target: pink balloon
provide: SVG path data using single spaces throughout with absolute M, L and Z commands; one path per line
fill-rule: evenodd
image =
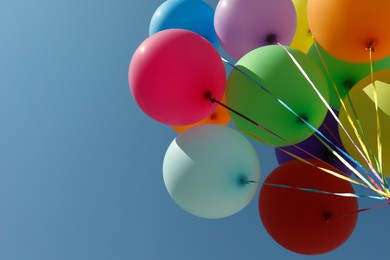
M 129 84 L 132 95 L 139 107 L 148 115 L 159 122 L 170 125 L 185 125 L 194 123 L 204 118 L 214 111 L 217 104 L 212 104 L 204 93 L 209 93 L 217 99 L 221 99 L 225 90 L 226 80 L 224 65 L 218 52 L 211 43 L 196 33 L 181 29 L 170 29 L 156 33 L 145 40 L 136 50 L 131 60 L 129 68 Z
M 295 8 L 291 0 L 221 0 L 217 5 L 214 18 L 214 25 L 220 43 L 223 49 L 237 60 L 250 51 L 259 47 L 272 44 L 278 42 L 284 45 L 289 45 L 293 39 L 296 29 L 296 25 L 297 21 Z

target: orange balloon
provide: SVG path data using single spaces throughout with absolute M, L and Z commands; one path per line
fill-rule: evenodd
M 219 105 L 217 107 L 212 113 L 202 120 L 196 123 L 188 125 L 180 126 L 171 126 L 176 132 L 181 133 L 189 129 L 198 125 L 205 124 L 214 124 L 227 125 L 231 119 L 227 109 Z M 226 100 L 224 95 L 221 101 L 224 104 L 226 104 Z
M 369 61 L 369 52 L 367 48 L 373 47 L 373 60 L 382 59 L 390 54 L 390 21 L 389 17 L 390 11 L 390 0 L 308 0 L 307 12 L 309 25 L 312 34 L 318 43 L 328 52 L 335 57 L 349 62 L 360 63 Z

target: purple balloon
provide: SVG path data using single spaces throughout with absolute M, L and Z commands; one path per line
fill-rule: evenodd
M 325 146 L 313 135 L 304 141 L 295 145 L 305 150 L 302 151 L 294 146 L 281 147 L 282 149 L 287 151 L 302 158 L 311 158 L 313 157 L 304 152 L 305 151 L 311 154 L 328 163 L 341 171 L 346 175 L 350 175 L 353 173 Z M 318 130 L 335 145 L 344 150 L 344 148 L 342 145 L 338 130 L 338 123 L 329 112 L 328 113 L 323 123 Z M 276 148 L 275 153 L 278 162 L 281 164 L 291 160 L 295 160 L 295 158 L 280 150 Z M 356 166 L 348 160 L 353 167 Z M 342 157 L 345 159 L 345 156 Z
M 238 59 L 250 51 L 259 47 L 267 45 L 274 44 L 278 42 L 284 45 L 289 45 L 293 39 L 295 34 L 297 21 L 295 8 L 291 0 L 221 0 L 217 5 L 214 18 L 214 26 L 220 43 L 223 49 L 230 55 Z

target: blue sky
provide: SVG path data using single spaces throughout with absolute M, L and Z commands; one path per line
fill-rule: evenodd
M 0 259 L 13 260 L 188 259 L 306 259 L 310 257 L 292 253 L 279 246 L 265 231 L 259 218 L 256 198 L 241 212 L 225 219 L 211 220 L 198 218 L 185 212 L 177 206 L 166 191 L 162 176 L 162 160 L 168 146 L 177 134 L 171 128 L 156 122 L 142 113 L 131 97 L 127 81 L 127 71 L 132 54 L 140 43 L 148 36 L 149 22 L 154 10 L 163 2 L 156 0 L 118 0 L 114 1 L 70 0 L 1 0 L 0 5 L 0 243 Z M 358 259 L 387 256 L 389 209 L 383 208 L 361 214 L 354 234 L 342 247 L 331 253 L 314 258 L 318 259 Z M 262 180 L 276 165 L 272 148 L 254 144 L 259 155 L 262 168 Z M 361 200 L 361 206 L 379 204 L 366 200 Z M 213 8 L 218 1 L 208 1 Z

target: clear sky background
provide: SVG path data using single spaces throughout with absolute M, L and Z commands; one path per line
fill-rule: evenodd
M 201 219 L 184 212 L 170 197 L 165 188 L 162 176 L 162 162 L 166 149 L 177 134 L 167 126 L 157 123 L 142 113 L 131 97 L 127 81 L 128 64 L 135 49 L 148 35 L 149 22 L 154 10 L 164 1 L 160 0 L 0 0 L 0 260 L 55 260 L 232 259 L 306 259 L 312 258 L 290 252 L 278 245 L 266 232 L 259 218 L 256 198 L 244 210 L 233 216 L 218 220 Z M 375 257 L 388 258 L 390 209 L 382 208 L 361 214 L 354 234 L 342 247 L 333 252 L 312 259 L 369 259 Z M 277 166 L 272 149 L 255 143 L 262 166 L 262 181 Z M 361 200 L 361 206 L 380 204 L 382 202 Z M 218 1 L 208 1 L 213 8 Z

